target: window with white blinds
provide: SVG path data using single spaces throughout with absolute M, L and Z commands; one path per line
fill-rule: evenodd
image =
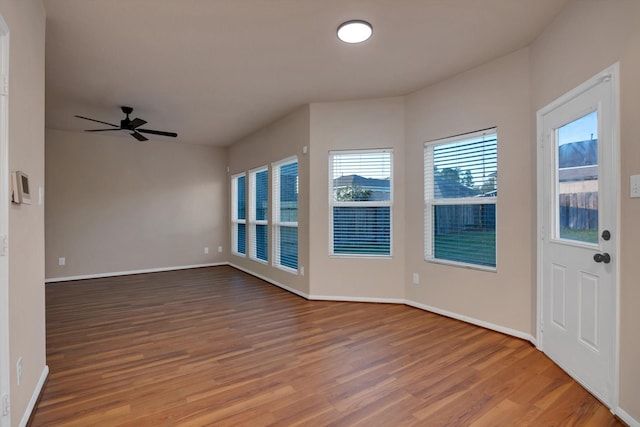
M 392 226 L 392 174 L 392 158 L 393 154 L 391 148 L 382 150 L 344 151 L 331 151 L 329 156 L 330 222 L 330 255 L 381 256 L 390 256 L 392 252 L 391 242 Z
M 246 178 L 244 172 L 243 174 L 232 176 L 232 211 L 231 215 L 232 221 L 232 234 L 231 238 L 232 244 L 232 252 L 239 255 L 246 255 Z
M 289 158 L 272 165 L 273 187 L 273 249 L 273 264 L 277 267 L 297 274 L 298 266 L 298 194 L 299 190 L 298 179 L 298 163 L 297 158 Z
M 268 169 L 266 167 L 251 171 L 249 175 L 250 195 L 249 226 L 249 243 L 250 257 L 255 260 L 266 262 L 268 261 Z
M 496 269 L 496 212 L 497 190 L 497 137 L 496 128 L 486 130 L 426 143 L 424 147 L 425 235 L 425 260 L 472 266 L 489 269 Z

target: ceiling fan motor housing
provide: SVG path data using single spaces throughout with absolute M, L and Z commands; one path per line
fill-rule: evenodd
M 132 107 L 122 106 L 121 109 L 123 113 L 125 113 L 126 117 L 120 121 L 120 125 L 122 129 L 132 130 L 134 129 L 130 126 L 131 122 L 131 121 L 128 115 L 132 113 L 133 109 Z

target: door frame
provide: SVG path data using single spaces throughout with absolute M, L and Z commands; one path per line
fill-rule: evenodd
M 542 146 L 544 141 L 542 120 L 543 116 L 594 87 L 604 81 L 611 81 L 612 112 L 611 146 L 609 152 L 615 165 L 620 166 L 620 116 L 619 112 L 620 94 L 619 63 L 615 63 L 578 86 L 556 99 L 538 111 L 536 116 L 537 182 L 537 232 L 536 236 L 537 254 L 537 299 L 536 322 L 536 347 L 544 353 L 544 344 L 542 335 L 543 307 L 543 242 L 544 237 L 543 228 L 545 214 L 544 209 L 544 151 Z M 610 410 L 615 414 L 618 407 L 619 381 L 620 322 L 620 265 L 619 261 L 620 247 L 620 234 L 619 230 L 621 201 L 620 196 L 620 168 L 616 166 L 612 172 L 612 188 L 608 189 L 613 192 L 613 197 L 615 201 L 615 216 L 616 225 L 613 237 L 617 259 L 614 265 L 614 280 L 613 287 L 614 291 L 613 324 L 615 329 L 613 338 L 612 361 L 612 376 L 611 380 L 612 388 Z
M 0 245 L 5 244 L 8 249 L 9 229 L 9 178 L 10 174 L 8 157 L 9 153 L 8 146 L 9 135 L 8 131 L 9 87 L 9 28 L 0 14 L 0 234 L 5 236 L 7 242 L 0 242 Z M 0 427 L 9 426 L 11 422 L 10 399 L 10 373 L 9 322 L 9 275 L 8 271 L 9 261 L 9 255 L 8 250 L 6 254 L 0 257 Z M 7 404 L 8 413 L 5 417 L 1 414 Z

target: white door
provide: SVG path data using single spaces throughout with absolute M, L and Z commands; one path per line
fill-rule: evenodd
M 539 151 L 538 159 L 539 267 L 539 347 L 562 368 L 605 404 L 612 407 L 615 390 L 615 360 L 617 304 L 617 198 L 617 91 L 618 69 L 616 64 L 538 112 L 538 129 Z

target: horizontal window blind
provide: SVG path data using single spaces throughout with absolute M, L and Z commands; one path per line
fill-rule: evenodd
M 251 193 L 250 191 L 251 202 L 249 220 L 250 233 L 249 237 L 250 247 L 250 257 L 264 262 L 268 261 L 268 172 L 267 167 L 263 169 L 252 171 L 250 177 Z
M 391 210 L 389 206 L 376 206 L 354 207 L 339 206 L 333 208 L 333 254 L 390 255 L 391 215 Z
M 298 226 L 281 226 L 278 227 L 278 241 L 276 242 L 277 252 L 276 257 L 278 266 L 290 268 L 296 270 L 298 269 Z
M 497 188 L 497 134 L 494 128 L 489 130 L 427 143 L 424 150 L 425 230 L 425 259 L 446 261 L 488 267 L 496 267 L 496 210 Z
M 244 174 L 232 177 L 232 247 L 233 252 L 244 255 L 246 254 L 246 178 Z
M 331 255 L 391 256 L 392 214 L 392 150 L 368 150 L 367 151 L 331 152 L 329 161 L 330 175 L 330 195 Z
M 278 267 L 297 271 L 298 267 L 298 194 L 299 190 L 298 173 L 298 164 L 297 159 L 288 159 L 273 165 L 273 207 L 274 211 L 273 218 L 274 242 L 274 264 Z

